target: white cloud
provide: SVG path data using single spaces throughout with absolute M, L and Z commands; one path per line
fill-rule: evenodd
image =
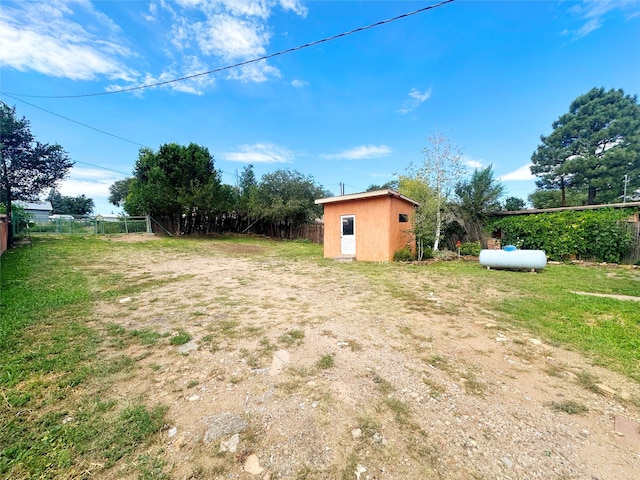
M 583 0 L 578 3 L 573 3 L 569 9 L 569 13 L 576 16 L 583 24 L 575 30 L 565 30 L 562 34 L 571 34 L 576 38 L 580 38 L 585 36 L 600 28 L 606 20 L 607 16 L 616 11 L 627 13 L 628 18 L 632 18 L 640 14 L 639 4 L 636 2 L 613 0 L 600 0 L 596 1 L 590 0 Z
M 280 4 L 283 9 L 292 11 L 298 15 L 304 17 L 306 17 L 308 10 L 300 1 L 296 0 L 280 0 Z
M 335 160 L 333 159 L 355 160 L 359 160 L 375 158 L 379 158 L 391 154 L 391 149 L 385 145 L 363 145 L 361 146 L 354 147 L 335 154 L 325 154 L 321 155 L 321 158 Z
M 162 4 L 172 16 L 171 41 L 179 51 L 192 50 L 195 54 L 222 60 L 226 64 L 237 63 L 258 58 L 266 54 L 271 35 L 268 20 L 272 12 L 278 5 L 285 10 L 290 10 L 300 16 L 306 16 L 307 9 L 297 0 L 221 0 L 179 0 L 177 4 Z M 280 71 L 265 61 L 261 61 L 230 70 L 226 78 L 246 82 L 264 82 L 271 78 L 281 78 Z M 196 16 L 204 19 L 200 21 L 193 21 Z
M 241 19 L 227 14 L 211 15 L 207 22 L 193 24 L 195 38 L 200 49 L 205 54 L 218 56 L 227 61 L 259 57 L 265 54 L 265 48 L 269 40 L 269 33 L 265 30 L 265 26 L 257 21 Z
M 405 115 L 413 111 L 417 108 L 424 102 L 430 98 L 432 93 L 432 89 L 426 90 L 428 91 L 421 92 L 415 88 L 413 88 L 409 91 L 408 96 L 409 98 L 404 102 L 403 107 L 395 111 L 398 113 Z
M 291 83 L 291 85 L 295 88 L 301 88 L 309 85 L 309 82 L 303 81 L 298 79 L 294 79 Z
M 527 164 L 517 169 L 499 177 L 498 179 L 502 181 L 528 181 L 536 179 L 531 173 L 530 168 L 532 164 Z
M 477 160 L 463 155 L 461 159 L 464 165 L 465 165 L 470 168 L 474 169 L 479 168 L 483 168 L 484 164 L 481 160 Z
M 293 152 L 284 147 L 269 143 L 259 143 L 251 145 L 243 145 L 239 146 L 237 151 L 222 153 L 221 158 L 228 161 L 247 163 L 292 163 L 294 155 Z
M 194 75 L 198 76 L 177 82 L 172 82 L 159 87 L 171 88 L 177 92 L 190 93 L 196 95 L 203 95 L 206 88 L 216 83 L 216 77 L 212 75 L 198 75 L 200 73 L 206 70 L 207 66 L 200 62 L 200 58 L 190 55 L 185 55 L 181 60 L 182 66 L 172 65 L 157 77 L 148 73 L 140 82 L 141 85 L 151 85 L 162 82 L 167 82 L 179 78 Z M 128 87 L 119 85 L 108 85 L 107 91 L 117 91 Z M 142 95 L 142 89 L 133 93 L 135 94 Z
M 57 189 L 62 195 L 74 197 L 84 195 L 89 198 L 102 197 L 109 197 L 109 188 L 121 175 L 106 170 L 75 167 L 71 169 L 69 177 L 60 182 Z
M 260 61 L 258 62 L 252 63 L 229 71 L 227 78 L 239 80 L 244 83 L 249 82 L 254 82 L 258 83 L 266 81 L 271 77 L 279 78 L 282 76 L 280 71 L 276 68 L 269 65 L 264 61 Z
M 141 54 L 131 50 L 134 40 L 111 18 L 97 8 L 88 0 L 51 0 L 13 2 L 0 9 L 0 66 L 21 71 L 35 71 L 49 76 L 83 80 L 111 79 L 119 83 L 108 87 L 110 91 L 146 84 L 150 80 L 162 81 L 208 71 L 217 67 L 254 59 L 265 55 L 272 35 L 268 20 L 276 8 L 304 17 L 308 10 L 297 0 L 161 0 L 151 3 L 138 13 L 149 27 L 149 35 L 156 33 L 161 36 L 154 40 L 168 61 L 166 65 L 159 65 L 156 71 L 139 72 Z M 281 77 L 280 71 L 264 61 L 228 71 L 227 78 L 244 82 L 260 82 Z M 211 74 L 208 80 L 201 78 L 169 85 L 174 90 L 201 95 L 205 89 L 216 82 Z M 137 64 L 129 63 L 134 58 Z
M 0 15 L 0 64 L 21 71 L 33 70 L 49 76 L 62 77 L 78 80 L 91 80 L 100 76 L 127 81 L 133 81 L 137 75 L 134 69 L 128 67 L 123 63 L 125 58 L 133 55 L 122 41 L 120 29 L 105 15 L 94 10 L 89 3 L 73 4 L 83 11 L 74 12 L 65 1 L 48 4 L 32 2 L 16 3 L 14 7 L 4 6 Z M 70 18 L 74 14 L 82 15 L 83 25 Z

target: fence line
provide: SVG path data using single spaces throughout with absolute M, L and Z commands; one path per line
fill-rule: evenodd
M 8 219 L 6 214 L 0 214 L 0 256 L 7 250 L 8 236 Z
M 13 222 L 14 232 L 14 236 L 34 234 L 61 234 L 65 235 L 74 234 L 118 234 L 141 233 L 151 233 L 150 223 L 149 218 L 145 216 L 137 217 L 122 217 L 105 219 L 100 217 L 89 219 L 77 219 L 55 218 L 46 223 L 40 223 L 28 221 Z
M 626 255 L 622 259 L 622 263 L 634 263 L 640 260 L 640 222 L 629 222 L 630 228 L 633 237 L 633 242 Z

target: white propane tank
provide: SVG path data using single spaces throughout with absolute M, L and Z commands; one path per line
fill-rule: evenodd
M 545 252 L 542 250 L 519 250 L 513 246 L 506 246 L 501 250 L 483 250 L 480 252 L 479 259 L 480 264 L 488 268 L 503 269 L 516 269 L 539 270 L 543 269 L 546 265 L 547 261 Z

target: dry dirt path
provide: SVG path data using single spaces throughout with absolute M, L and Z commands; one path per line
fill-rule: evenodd
M 209 256 L 157 253 L 105 259 L 103 265 L 117 264 L 128 282 L 148 282 L 150 286 L 134 296 L 106 301 L 97 306 L 94 325 L 100 329 L 114 323 L 129 329 L 151 329 L 172 335 L 183 329 L 193 340 L 182 346 L 161 345 L 128 347 L 127 353 L 142 367 L 118 383 L 115 395 L 169 405 L 167 429 L 161 433 L 159 449 L 171 478 L 182 479 L 565 479 L 630 480 L 640 478 L 639 408 L 631 399 L 640 399 L 639 385 L 622 376 L 594 366 L 578 354 L 549 346 L 523 332 L 506 330 L 490 311 L 467 303 L 452 293 L 440 294 L 430 278 L 397 270 L 395 281 L 421 292 L 429 301 L 419 309 L 402 301 L 380 282 L 362 274 L 356 265 L 287 261 L 262 255 L 261 247 L 227 246 Z M 611 396 L 589 390 L 576 380 L 587 370 L 616 392 Z M 480 296 L 499 298 L 501 294 L 488 287 L 457 285 L 462 290 L 474 288 Z M 129 471 L 114 467 L 105 476 L 126 479 Z M 581 406 L 589 409 L 581 414 L 566 413 Z M 104 354 L 114 351 L 106 345 Z

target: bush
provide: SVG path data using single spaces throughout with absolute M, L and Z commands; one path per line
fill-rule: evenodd
M 585 258 L 592 258 L 606 262 L 618 262 L 631 246 L 633 239 L 628 224 L 624 220 L 632 214 L 630 210 L 609 209 L 578 211 L 568 211 L 531 215 L 520 215 L 503 218 L 493 223 L 491 227 L 502 229 L 502 244 L 512 244 L 522 249 L 544 250 L 551 260 L 561 260 L 573 255 Z
M 467 256 L 479 256 L 482 248 L 481 241 L 473 242 L 462 243 L 460 247 L 460 254 Z
M 393 257 L 394 261 L 399 262 L 409 262 L 414 260 L 414 256 L 410 249 L 408 247 L 404 247 L 404 248 L 398 250 L 394 252 L 394 256 Z
M 455 260 L 459 258 L 457 252 L 453 252 L 448 250 L 439 250 L 435 252 L 433 252 L 434 257 L 438 260 L 445 261 Z

